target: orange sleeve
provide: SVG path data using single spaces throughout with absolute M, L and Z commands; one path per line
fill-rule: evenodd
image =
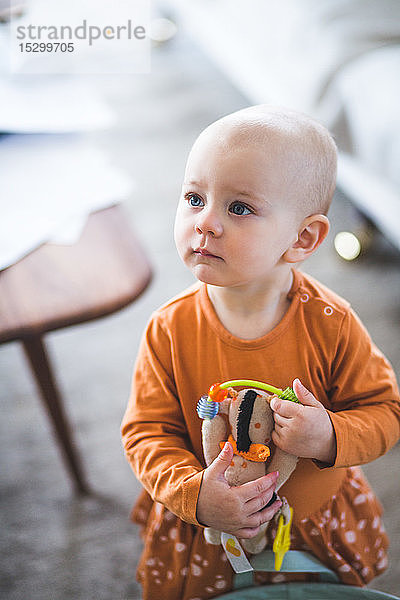
M 332 368 L 330 396 L 332 410 L 329 414 L 333 425 L 337 444 L 337 455 L 333 467 L 347 467 L 370 462 L 387 452 L 400 438 L 400 398 L 395 376 L 391 365 L 375 345 L 356 314 L 350 310 L 343 321 L 338 341 L 335 358 Z
M 196 516 L 196 506 L 203 473 L 203 468 L 192 451 L 174 381 L 169 337 L 154 317 L 148 327 L 142 340 L 135 366 L 131 393 L 127 409 L 122 422 L 121 432 L 126 456 L 136 476 L 154 500 L 160 502 L 184 521 L 199 525 Z

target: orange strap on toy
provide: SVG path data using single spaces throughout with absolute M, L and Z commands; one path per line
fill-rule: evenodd
M 241 456 L 246 459 L 250 461 L 257 462 L 266 462 L 270 455 L 270 450 L 266 445 L 258 443 L 251 443 L 250 447 L 248 451 L 239 451 L 237 448 L 237 444 L 231 433 L 228 438 L 228 442 L 232 445 L 234 454 Z M 222 450 L 226 442 L 220 442 L 220 447 Z

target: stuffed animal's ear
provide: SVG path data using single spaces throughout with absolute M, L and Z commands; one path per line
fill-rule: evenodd
M 204 419 L 202 425 L 202 436 L 203 452 L 207 466 L 211 464 L 221 451 L 220 444 L 221 441 L 226 441 L 228 436 L 225 417 L 218 415 L 211 419 Z
M 276 448 L 271 462 L 268 467 L 268 472 L 279 471 L 279 474 L 275 489 L 276 493 L 282 485 L 287 481 L 294 470 L 296 466 L 298 461 L 298 457 L 287 453 L 278 448 Z

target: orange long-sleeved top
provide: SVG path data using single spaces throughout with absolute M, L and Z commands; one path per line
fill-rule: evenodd
M 220 322 L 208 297 L 206 284 L 196 284 L 167 303 L 153 314 L 143 337 L 135 366 L 131 395 L 122 425 L 123 442 L 127 457 L 137 477 L 153 499 L 161 503 L 184 521 L 198 525 L 196 518 L 196 505 L 204 467 L 201 439 L 201 422 L 196 413 L 197 401 L 213 383 L 242 378 L 264 381 L 285 389 L 297 376 L 329 411 L 337 442 L 337 455 L 333 467 L 321 468 L 311 459 L 300 459 L 295 471 L 280 492 L 294 508 L 295 521 L 300 522 L 302 518 L 319 509 L 339 488 L 345 479 L 346 467 L 367 463 L 382 455 L 400 438 L 400 414 L 399 391 L 391 365 L 373 343 L 364 327 L 347 302 L 308 275 L 295 270 L 289 297 L 291 304 L 283 319 L 272 331 L 257 339 L 242 340 L 229 333 Z

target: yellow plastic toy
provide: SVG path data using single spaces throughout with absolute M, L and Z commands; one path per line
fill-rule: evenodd
M 281 569 L 282 564 L 285 554 L 289 551 L 290 547 L 290 534 L 293 517 L 293 509 L 289 507 L 290 512 L 290 516 L 286 524 L 283 513 L 279 516 L 278 527 L 275 539 L 273 545 L 273 551 L 275 555 L 275 570 L 278 571 Z

